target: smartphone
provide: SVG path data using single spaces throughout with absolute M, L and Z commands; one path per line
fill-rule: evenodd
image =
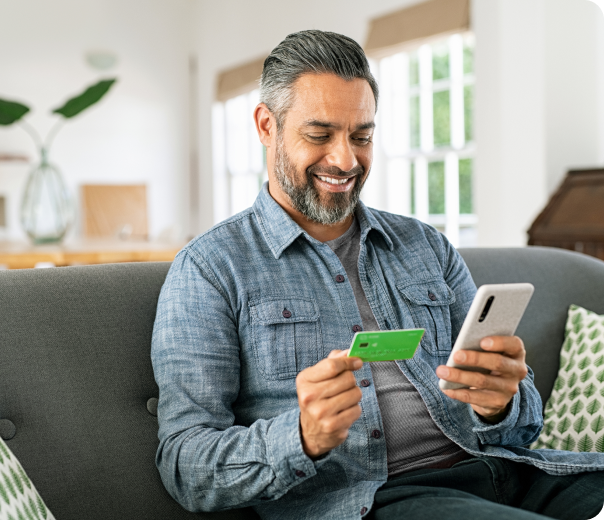
M 513 336 L 528 304 L 534 291 L 534 286 L 529 283 L 513 283 L 511 284 L 499 284 L 483 285 L 478 289 L 447 362 L 446 366 L 453 367 L 464 370 L 480 372 L 488 374 L 489 370 L 477 367 L 463 366 L 456 364 L 453 360 L 454 353 L 459 350 L 475 350 L 482 351 L 479 344 L 482 339 L 489 336 Z M 467 388 L 467 385 L 447 381 L 440 379 L 439 386 L 443 389 L 454 389 Z
M 399 330 L 359 332 L 354 335 L 347 357 L 360 357 L 364 362 L 387 361 L 406 359 L 412 358 L 424 334 L 425 329 L 407 329 L 403 330 Z

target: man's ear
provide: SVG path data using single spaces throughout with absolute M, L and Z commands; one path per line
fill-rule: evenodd
M 272 143 L 273 137 L 276 137 L 276 121 L 273 115 L 264 103 L 259 103 L 254 111 L 254 119 L 259 138 L 261 142 L 265 147 L 269 148 Z

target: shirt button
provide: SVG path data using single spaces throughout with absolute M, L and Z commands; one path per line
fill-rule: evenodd
M 433 301 L 437 300 L 436 294 L 435 296 L 432 292 L 429 292 L 428 295 L 429 299 Z
M 300 470 L 296 470 L 295 473 L 295 474 L 297 477 L 302 478 L 306 476 L 305 472 L 304 472 Z
M 292 314 L 289 310 L 285 309 L 282 312 L 283 317 L 285 318 L 289 318 L 293 315 Z
M 364 379 L 360 381 L 361 386 L 366 387 L 370 386 L 370 381 L 366 379 Z
M 345 281 L 345 277 L 343 275 L 339 274 L 335 277 L 336 282 L 341 283 Z
M 362 507 L 361 511 L 361 515 L 363 515 L 367 513 L 367 509 L 366 507 Z
M 362 327 L 359 325 L 353 325 L 352 330 L 354 333 L 362 331 Z
M 379 439 L 381 436 L 381 432 L 378 430 L 376 429 L 371 432 L 371 436 L 375 439 Z

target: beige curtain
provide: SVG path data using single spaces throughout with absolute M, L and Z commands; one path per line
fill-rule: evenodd
M 470 29 L 470 0 L 429 0 L 371 20 L 368 38 L 364 50 L 371 55 L 387 54 L 414 41 L 442 34 L 464 31 Z
M 261 75 L 265 58 L 261 58 L 221 72 L 218 76 L 216 91 L 216 100 L 223 101 L 258 88 L 258 81 Z

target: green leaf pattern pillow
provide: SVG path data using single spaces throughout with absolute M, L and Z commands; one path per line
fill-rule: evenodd
M 54 516 L 49 511 L 17 459 L 0 437 L 0 520 L 54 520 Z
M 582 452 L 604 452 L 604 317 L 575 305 L 570 305 L 564 340 L 560 355 L 560 367 L 553 391 L 545 406 L 543 431 L 531 448 L 546 448 Z

